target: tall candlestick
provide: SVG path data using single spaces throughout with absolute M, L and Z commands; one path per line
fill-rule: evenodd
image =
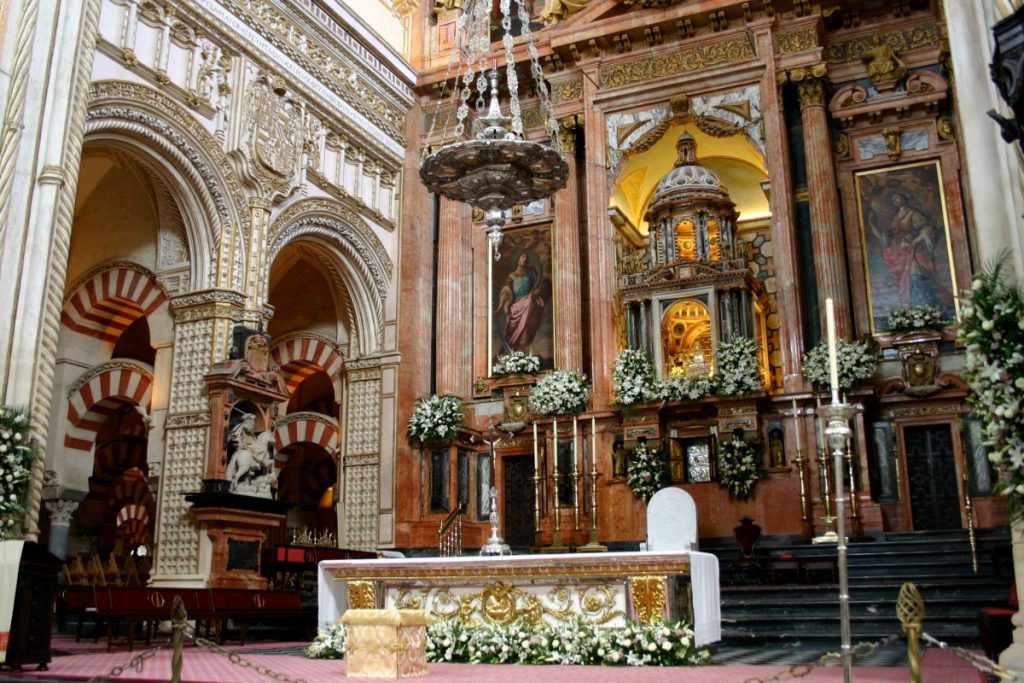
M 798 456 L 801 452 L 801 445 L 800 424 L 798 418 L 798 411 L 797 402 L 795 398 L 792 399 L 793 418 L 796 443 L 796 449 Z
M 832 404 L 839 404 L 838 354 L 834 302 L 832 298 L 826 298 L 826 320 L 830 369 L 830 383 L 832 395 Z
M 580 460 L 580 455 L 578 439 L 577 422 L 576 415 L 573 418 L 573 468 L 575 472 L 577 469 L 577 464 Z
M 597 463 L 597 449 L 596 426 L 596 419 L 593 415 L 591 419 L 592 437 L 591 449 L 592 463 L 592 471 L 596 471 Z
M 539 469 L 539 459 L 538 436 L 538 428 L 535 421 L 533 424 L 533 452 L 534 458 L 535 474 Z

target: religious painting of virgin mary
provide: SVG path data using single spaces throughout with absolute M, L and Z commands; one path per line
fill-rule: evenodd
M 554 308 L 553 304 L 551 227 L 547 225 L 516 230 L 506 230 L 500 249 L 501 259 L 490 261 L 490 366 L 501 355 L 517 351 L 539 356 L 542 370 L 554 368 Z
M 939 161 L 924 162 L 857 173 L 855 177 L 861 238 L 867 279 L 867 295 L 873 335 L 888 330 L 889 315 L 894 309 L 925 304 L 936 306 L 950 320 L 956 318 L 955 277 L 946 208 Z

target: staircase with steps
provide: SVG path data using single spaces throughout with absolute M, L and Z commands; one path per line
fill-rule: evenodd
M 888 533 L 882 538 L 847 544 L 852 642 L 873 641 L 902 633 L 895 609 L 902 583 L 914 582 L 925 602 L 924 631 L 938 639 L 960 645 L 977 645 L 979 636 L 979 611 L 981 607 L 1006 604 L 1013 579 L 1009 529 L 979 530 L 977 537 L 978 573 L 972 570 L 969 539 L 966 530 Z M 784 538 L 763 538 L 757 549 L 758 566 L 754 568 L 742 564 L 735 540 L 714 539 L 702 540 L 700 549 L 719 556 L 722 577 L 721 602 L 723 643 L 728 645 L 794 641 L 838 641 L 840 630 L 838 587 L 828 572 L 816 571 L 802 578 L 790 573 L 772 573 L 772 558 L 836 555 L 836 544 L 813 545 Z

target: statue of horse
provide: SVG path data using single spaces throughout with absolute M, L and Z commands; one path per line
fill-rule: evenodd
M 270 450 L 273 438 L 271 429 L 258 434 L 252 435 L 247 439 L 236 439 L 237 447 L 228 465 L 226 475 L 230 483 L 230 490 L 234 491 L 241 484 L 272 471 L 275 465 Z

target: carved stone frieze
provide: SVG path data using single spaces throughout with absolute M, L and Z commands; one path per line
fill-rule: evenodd
M 780 32 L 775 35 L 775 53 L 782 56 L 808 51 L 818 47 L 818 39 L 817 30 L 813 27 L 805 27 L 803 28 Z
M 551 83 L 551 98 L 552 104 L 556 104 L 580 100 L 583 95 L 583 81 L 582 77 L 575 77 Z
M 756 56 L 752 43 L 746 36 L 721 42 L 687 47 L 677 51 L 604 67 L 600 70 L 600 81 L 603 87 L 612 88 L 695 71 L 714 66 L 752 59 Z
M 177 323 L 211 319 L 228 319 L 237 321 L 242 319 L 246 300 L 244 295 L 234 290 L 209 289 L 193 292 L 172 298 L 170 302 L 173 318 Z
M 180 413 L 168 415 L 165 422 L 165 429 L 175 429 L 199 427 L 210 425 L 210 416 L 208 412 L 203 411 L 201 412 Z
M 270 228 L 269 234 L 272 243 L 270 249 L 275 255 L 274 241 L 280 239 L 281 235 L 298 225 L 307 224 L 311 221 L 329 227 L 341 226 L 339 236 L 347 236 L 356 250 L 368 263 L 376 263 L 382 271 L 381 277 L 386 279 L 391 277 L 393 265 L 382 243 L 367 223 L 350 208 L 337 202 L 321 199 L 309 199 L 293 204 L 274 220 Z M 326 220 L 331 217 L 336 220 Z
M 901 28 L 878 35 L 881 42 L 895 50 L 901 52 L 918 48 L 936 46 L 940 45 L 941 31 L 936 23 L 923 23 L 917 25 Z M 862 61 L 868 51 L 873 48 L 871 35 L 845 41 L 839 42 L 826 46 L 824 55 L 826 63 L 833 65 Z

